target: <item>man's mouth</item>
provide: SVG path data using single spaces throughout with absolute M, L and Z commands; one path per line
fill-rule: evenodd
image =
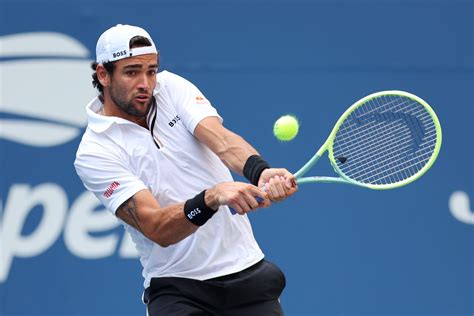
M 145 102 L 149 101 L 150 97 L 151 96 L 147 95 L 141 94 L 142 95 L 138 95 L 134 98 L 140 102 Z

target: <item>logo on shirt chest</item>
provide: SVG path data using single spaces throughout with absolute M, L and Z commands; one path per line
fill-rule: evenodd
M 170 127 L 173 127 L 177 122 L 181 120 L 181 118 L 177 115 L 168 123 Z

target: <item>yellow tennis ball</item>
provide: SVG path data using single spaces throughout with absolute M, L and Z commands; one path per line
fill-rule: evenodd
M 299 123 L 297 119 L 293 116 L 289 115 L 286 115 L 281 117 L 275 122 L 274 127 L 274 134 L 276 138 L 282 141 L 289 141 L 293 139 L 298 133 L 299 129 Z

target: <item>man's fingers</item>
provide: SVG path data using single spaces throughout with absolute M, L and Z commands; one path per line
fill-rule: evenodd
M 279 201 L 284 195 L 284 190 L 282 187 L 278 176 L 270 179 L 269 184 L 269 191 L 270 197 L 272 200 Z
M 280 176 L 275 179 L 275 184 L 277 188 L 278 194 L 278 198 L 281 199 L 285 197 L 287 195 L 285 182 L 283 177 Z
M 292 174 L 287 175 L 289 176 L 285 176 L 285 182 L 286 186 L 290 189 L 296 186 L 297 186 L 296 179 Z
M 280 176 L 280 180 L 282 188 L 286 197 L 287 196 L 290 194 L 290 190 L 292 188 L 288 186 L 287 183 L 288 182 L 286 178 L 284 176 Z
M 275 187 L 275 182 L 274 178 L 271 178 L 268 182 L 268 192 L 272 200 L 274 200 L 277 196 L 278 193 L 276 188 Z
M 251 189 L 251 195 L 253 196 L 253 200 L 256 201 L 257 204 L 258 205 L 253 208 L 262 207 L 266 207 L 270 206 L 271 202 L 269 196 L 269 195 L 265 190 L 267 189 L 261 189 L 254 186 Z
M 243 196 L 244 203 L 246 204 L 247 212 L 253 209 L 254 209 L 258 208 L 259 204 L 256 199 L 256 195 L 255 195 L 254 191 L 247 191 Z
M 233 204 L 238 205 L 238 210 L 235 208 L 238 213 L 242 215 L 260 207 L 267 207 L 271 204 L 267 193 L 256 187 L 252 185 L 246 184 L 245 187 L 240 188 L 232 199 L 233 200 Z
M 275 176 L 269 179 L 265 186 L 267 191 L 269 193 L 271 201 L 280 201 L 290 196 L 296 192 L 298 188 L 296 182 L 290 173 L 291 178 L 287 178 L 283 176 Z
M 253 185 L 240 182 L 234 182 L 230 183 L 223 183 L 219 185 L 220 198 L 219 199 L 220 203 L 227 205 L 233 209 L 238 214 L 242 215 L 258 208 L 265 207 L 269 207 L 271 204 L 271 193 L 265 191 L 265 189 L 261 189 Z

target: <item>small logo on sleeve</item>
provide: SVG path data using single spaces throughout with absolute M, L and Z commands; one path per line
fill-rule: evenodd
M 120 185 L 121 184 L 116 181 L 112 182 L 107 189 L 103 194 L 104 197 L 106 198 L 110 198 L 113 193 Z
M 196 96 L 196 98 L 195 99 L 197 104 L 207 104 L 210 102 L 207 99 L 202 96 Z

